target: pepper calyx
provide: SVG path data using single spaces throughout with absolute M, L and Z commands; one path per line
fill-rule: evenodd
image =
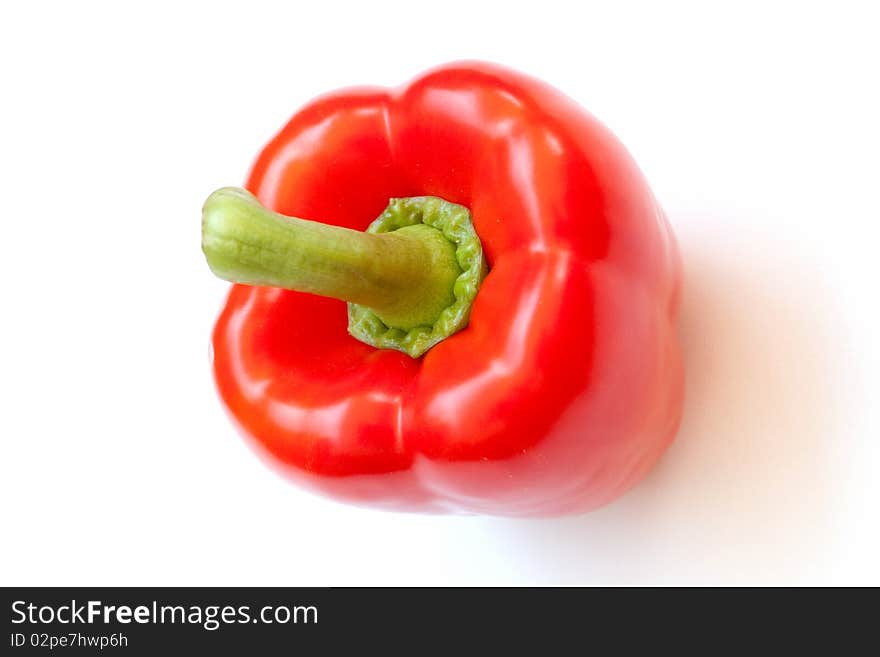
M 431 348 L 467 325 L 471 309 L 480 285 L 488 270 L 481 243 L 474 229 L 468 208 L 434 196 L 424 196 L 391 199 L 387 208 L 367 229 L 367 233 L 378 234 L 392 233 L 422 224 L 436 230 L 455 248 L 455 258 L 461 272 L 455 279 L 452 291 L 454 300 L 441 311 L 434 322 L 404 329 L 388 324 L 372 309 L 356 303 L 348 303 L 349 332 L 352 336 L 374 347 L 401 351 L 414 358 L 421 356 Z

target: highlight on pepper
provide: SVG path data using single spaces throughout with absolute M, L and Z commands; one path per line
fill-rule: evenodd
M 612 501 L 644 477 L 676 435 L 682 409 L 683 371 L 675 329 L 681 274 L 680 258 L 670 226 L 631 156 L 609 131 L 566 96 L 534 79 L 493 64 L 466 62 L 435 68 L 396 90 L 350 89 L 322 96 L 297 112 L 259 155 L 243 188 L 223 187 L 209 196 L 202 209 L 202 249 L 212 273 L 234 284 L 213 332 L 214 373 L 220 397 L 241 431 L 298 485 L 343 501 L 395 510 L 523 516 L 582 513 Z

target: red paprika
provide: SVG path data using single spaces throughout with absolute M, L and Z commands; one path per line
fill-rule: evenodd
M 340 499 L 392 509 L 510 515 L 544 515 L 586 511 L 611 501 L 643 477 L 673 439 L 681 414 L 683 374 L 675 327 L 680 281 L 680 259 L 668 223 L 632 158 L 611 133 L 571 100 L 541 82 L 494 65 L 464 62 L 431 70 L 400 89 L 349 89 L 320 97 L 299 111 L 259 155 L 244 190 L 220 190 L 205 203 L 202 246 L 214 271 L 235 284 L 214 330 L 214 367 L 219 393 L 240 428 L 302 485 Z

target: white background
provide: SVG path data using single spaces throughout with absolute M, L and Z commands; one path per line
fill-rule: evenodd
M 3 321 L 0 325 L 0 583 L 8 585 L 673 584 L 880 584 L 880 345 L 880 230 L 880 118 L 877 21 L 865 4 L 747 3 L 603 3 L 599 6 L 531 0 L 523 3 L 435 2 L 169 4 L 6 3 L 0 11 L 0 273 Z M 621 138 L 643 168 L 680 238 L 687 275 L 680 329 L 688 373 L 686 412 L 678 441 L 647 480 L 618 502 L 588 516 L 541 520 L 409 516 L 350 508 L 306 495 L 270 471 L 234 432 L 215 395 L 209 367 L 209 333 L 228 286 L 210 275 L 199 248 L 199 209 L 205 196 L 219 186 L 241 183 L 257 151 L 300 105 L 318 93 L 353 84 L 396 85 L 432 65 L 460 58 L 490 59 L 544 78 L 582 103 Z

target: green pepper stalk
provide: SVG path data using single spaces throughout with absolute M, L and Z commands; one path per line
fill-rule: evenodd
M 471 306 L 487 269 L 479 239 L 473 229 L 468 209 L 436 197 L 393 198 L 383 214 L 363 232 L 279 214 L 266 209 L 250 191 L 229 187 L 215 191 L 205 202 L 202 213 L 202 248 L 212 272 L 222 279 L 243 284 L 279 287 L 349 301 L 349 333 L 375 347 L 396 349 L 416 357 L 466 325 Z

